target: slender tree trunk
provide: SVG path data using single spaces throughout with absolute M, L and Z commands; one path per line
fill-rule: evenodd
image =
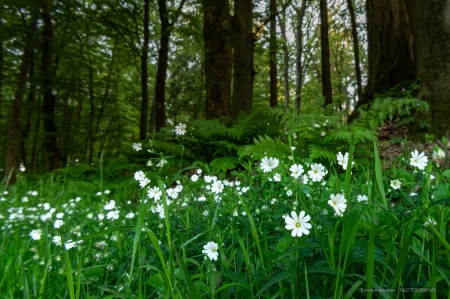
M 31 165 L 31 171 L 33 174 L 36 170 L 36 168 L 38 157 L 39 147 L 39 143 L 38 139 L 39 135 L 41 120 L 39 117 L 36 121 L 36 125 L 34 135 L 33 141 L 34 139 L 33 146 L 32 156 Z
M 368 82 L 363 96 L 357 103 L 354 110 L 348 118 L 348 122 L 352 122 L 359 114 L 358 109 L 361 105 L 370 103 L 375 93 L 381 93 L 390 89 L 399 83 L 416 79 L 417 71 L 414 56 L 413 43 L 414 41 L 406 6 L 404 0 L 367 0 L 366 6 L 367 10 L 368 49 L 369 69 Z
M 284 106 L 286 109 L 289 108 L 289 52 L 287 43 L 286 28 L 286 14 L 284 10 L 283 9 L 282 16 L 279 20 L 280 21 L 280 25 L 283 41 L 283 45 L 282 45 L 284 61 L 283 71 L 283 75 L 284 97 Z
M 35 63 L 34 59 L 35 55 L 33 50 L 32 52 L 31 59 L 29 69 L 29 76 L 30 88 L 28 94 L 28 98 L 27 105 L 24 107 L 26 111 L 26 122 L 24 127 L 22 128 L 21 133 L 20 147 L 21 157 L 23 163 L 26 171 L 29 171 L 28 156 L 28 144 L 31 126 L 32 116 L 33 118 L 33 112 L 36 108 L 35 99 L 35 95 L 36 85 L 34 81 L 34 69 Z
M 89 70 L 88 81 L 89 97 L 90 111 L 89 118 L 88 137 L 87 146 L 88 156 L 88 160 L 90 164 L 93 162 L 93 158 L 94 136 L 94 120 L 95 112 L 94 85 L 94 80 L 92 63 L 89 57 L 89 67 L 88 65 Z
M 270 15 L 272 16 L 270 22 L 270 39 L 269 43 L 270 65 L 269 69 L 270 87 L 270 107 L 274 107 L 278 105 L 277 83 L 278 85 L 277 76 L 277 51 L 276 28 L 276 21 L 275 14 L 277 13 L 276 0 L 270 0 Z
M 357 84 L 357 91 L 358 99 L 362 99 L 363 95 L 362 83 L 361 72 L 360 60 L 359 45 L 359 40 L 358 36 L 356 18 L 355 14 L 355 10 L 353 0 L 347 0 L 347 3 L 350 14 L 352 26 L 353 47 L 354 47 L 355 69 Z
M 149 24 L 150 26 L 149 16 L 150 12 L 149 7 L 149 0 L 144 0 L 144 20 L 143 24 L 144 28 L 144 38 L 142 51 L 141 62 L 141 88 L 142 98 L 140 120 L 140 140 L 143 141 L 147 139 L 147 135 L 148 113 L 149 100 L 148 91 L 148 46 L 150 37 Z
M 154 100 L 155 104 L 155 130 L 159 132 L 162 127 L 165 126 L 166 119 L 165 108 L 165 91 L 167 74 L 168 62 L 168 58 L 170 35 L 169 23 L 167 5 L 165 0 L 158 0 L 159 6 L 159 13 L 161 25 L 161 29 L 160 48 L 158 52 L 158 58 L 156 78 L 155 92 L 155 96 Z
M 57 128 L 55 122 L 55 116 L 56 100 L 52 92 L 53 84 L 53 74 L 52 60 L 53 52 L 53 27 L 51 17 L 51 12 L 52 0 L 43 0 L 43 7 L 42 18 L 44 22 L 43 31 L 42 63 L 42 83 L 44 128 L 45 134 L 44 144 L 50 164 L 50 169 L 53 170 L 61 167 L 61 154 L 57 144 Z
M 252 14 L 253 8 L 253 0 L 235 0 L 234 5 L 234 11 L 235 13 L 232 19 L 233 27 L 233 81 L 232 110 L 232 114 L 233 118 L 236 118 L 240 112 L 250 112 L 252 108 L 253 88 L 253 84 L 255 72 L 253 67 L 254 63 L 253 57 L 254 51 L 254 37 L 252 31 L 252 22 L 253 18 Z
M 300 114 L 302 94 L 301 96 L 303 82 L 303 70 L 304 68 L 302 63 L 303 49 L 303 22 L 307 4 L 306 0 L 302 0 L 301 8 L 297 11 L 297 22 L 296 51 L 297 49 L 296 56 L 296 89 L 295 104 L 295 108 Z
M 4 74 L 3 76 L 4 68 L 4 49 L 3 38 L 0 37 L 0 120 L 2 119 L 3 109 L 3 80 Z M 2 23 L 2 19 L 0 14 L 0 24 Z
M 321 31 L 321 51 L 322 89 L 322 94 L 325 98 L 324 106 L 331 104 L 333 103 L 332 94 L 331 74 L 330 63 L 330 52 L 329 47 L 328 24 L 328 17 L 327 0 L 320 0 L 320 9 Z
M 19 71 L 18 81 L 13 102 L 11 108 L 8 132 L 9 139 L 6 151 L 5 168 L 5 175 L 6 177 L 10 176 L 9 184 L 11 185 L 15 184 L 17 176 L 16 176 L 19 165 L 20 143 L 20 135 L 21 131 L 20 122 L 20 117 L 23 97 L 25 93 L 26 89 L 27 75 L 32 58 L 33 52 L 33 45 L 28 41 L 25 46 Z M 30 35 L 36 31 L 37 21 L 37 14 L 33 13 L 30 25 Z
M 204 62 L 206 95 L 206 118 L 211 119 L 223 116 L 231 117 L 230 107 L 231 89 L 232 59 L 231 20 L 228 0 L 204 0 L 204 17 L 203 34 L 205 45 L 205 57 Z

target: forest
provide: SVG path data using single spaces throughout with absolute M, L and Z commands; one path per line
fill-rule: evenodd
M 450 1 L 444 0 L 0 0 L 0 223 L 2 239 L 0 246 L 0 298 L 373 298 L 450 298 L 450 158 Z

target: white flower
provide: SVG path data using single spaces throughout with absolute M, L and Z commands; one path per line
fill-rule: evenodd
M 104 194 L 110 194 L 111 191 L 110 190 L 106 190 L 105 189 Z
M 206 201 L 206 197 L 205 196 L 201 196 L 196 200 L 199 201 Z
M 322 137 L 326 135 L 326 132 L 324 131 L 322 131 L 321 134 Z
M 202 169 L 197 169 L 196 173 L 199 175 L 201 175 L 202 171 Z
M 359 202 L 364 201 L 368 201 L 368 197 L 365 195 L 358 195 L 357 197 L 357 201 Z
M 185 135 L 186 131 L 186 124 L 179 123 L 179 125 L 177 126 L 175 126 L 175 131 L 176 135 Z
M 292 196 L 293 192 L 291 190 L 287 190 L 286 194 L 288 195 L 286 196 L 290 196 L 288 197 Z
M 397 179 L 395 180 L 391 180 L 391 184 L 390 184 L 393 189 L 399 189 L 401 186 L 401 182 Z
M 278 182 L 281 181 L 281 175 L 278 173 L 276 173 L 273 178 L 273 180 Z
M 58 229 L 59 228 L 64 224 L 64 221 L 63 220 L 59 220 L 59 219 L 54 222 L 54 227 Z
M 98 220 L 100 221 L 104 219 L 104 214 L 101 213 L 97 215 Z
M 209 212 L 206 210 L 201 214 L 206 217 L 209 215 Z
M 76 241 L 68 240 L 65 244 L 65 248 L 68 250 L 74 247 L 77 243 Z
M 53 243 L 54 243 L 58 246 L 61 246 L 62 245 L 61 236 L 54 236 L 52 239 Z
M 341 155 L 343 154 L 340 152 L 337 154 L 337 158 L 338 164 L 342 166 L 344 170 L 346 170 L 348 162 L 349 157 L 349 153 L 345 153 L 345 155 Z
M 64 213 L 60 212 L 62 213 L 57 213 L 56 216 L 56 218 L 61 219 L 64 217 Z
M 86 216 L 88 219 L 92 219 L 93 218 L 93 214 L 92 213 L 88 213 L 90 214 L 86 214 L 88 215 Z
M 445 153 L 441 148 L 437 148 L 433 150 L 432 157 L 437 160 L 439 160 L 445 158 Z
M 111 219 L 116 220 L 119 218 L 120 212 L 121 211 L 115 210 L 108 212 L 108 214 L 106 216 L 107 219 Z
M 204 248 L 202 251 L 203 254 L 207 255 L 210 260 L 217 260 L 218 258 L 218 244 L 214 242 L 208 242 L 207 244 L 202 247 Z
M 143 188 L 151 182 L 151 180 L 145 177 L 139 181 L 140 187 Z
M 162 194 L 162 191 L 158 188 L 160 187 L 153 187 L 155 188 L 150 188 L 148 191 L 148 197 L 150 198 L 154 198 L 155 201 L 159 200 Z
M 291 151 L 294 151 L 296 148 L 293 146 L 291 146 Z
M 197 174 L 194 174 L 191 176 L 191 180 L 194 182 L 196 182 L 198 179 L 199 178 Z
M 311 165 L 311 170 L 307 172 L 312 180 L 317 182 L 321 180 L 322 180 L 323 176 L 326 174 L 324 166 L 316 163 Z
M 39 195 L 38 194 L 38 192 L 36 191 L 30 191 L 27 193 L 33 196 Z
M 330 195 L 330 199 L 328 202 L 329 205 L 335 209 L 336 213 L 343 213 L 345 210 L 347 206 L 346 204 L 346 200 L 342 194 L 338 194 L 336 195 L 332 194 Z
M 29 235 L 33 240 L 40 240 L 42 234 L 42 230 L 40 229 L 35 229 L 37 230 L 32 230 Z
M 223 191 L 224 187 L 223 183 L 219 180 L 215 181 L 214 181 L 211 187 L 211 191 L 217 194 L 221 193 Z
M 279 165 L 279 160 L 275 158 L 270 158 L 264 157 L 261 161 L 261 166 L 260 164 L 261 169 L 265 172 L 269 172 L 271 171 Z
M 131 213 L 128 213 L 125 217 L 129 219 L 131 219 L 135 217 L 135 214 L 133 212 L 129 212 Z
M 146 178 L 146 176 L 144 172 L 142 171 L 137 171 L 134 175 L 135 180 L 140 181 Z
M 156 165 L 158 167 L 163 167 L 165 163 L 166 165 L 167 161 L 167 159 L 166 161 L 163 157 Z
M 142 150 L 142 144 L 140 143 L 133 143 L 132 146 L 134 150 L 138 151 Z
M 415 150 L 415 151 L 411 153 L 410 163 L 411 165 L 416 167 L 421 170 L 424 170 L 427 164 L 428 160 L 423 151 L 419 156 L 419 154 L 417 150 Z
M 437 225 L 437 223 L 434 219 L 430 218 L 429 218 L 425 221 L 424 226 L 428 226 L 427 227 L 430 225 Z
M 104 206 L 104 210 L 113 210 L 115 207 L 115 202 L 116 201 L 112 200 L 110 201 Z
M 294 211 L 292 211 L 291 214 L 292 218 L 288 216 L 284 217 L 286 223 L 285 228 L 288 230 L 292 230 L 291 234 L 293 238 L 297 236 L 300 237 L 304 234 L 307 235 L 309 234 L 309 228 L 310 230 L 312 226 L 309 222 L 310 218 L 309 214 L 305 216 L 305 211 L 300 211 L 299 215 Z
M 297 179 L 304 171 L 303 166 L 299 164 L 295 164 L 290 167 L 290 171 L 292 172 L 291 176 Z

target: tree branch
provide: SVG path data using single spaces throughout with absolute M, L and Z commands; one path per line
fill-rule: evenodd
M 266 19 L 263 23 L 253 34 L 255 36 L 272 20 L 276 18 L 276 17 L 287 9 L 287 7 L 291 5 L 291 0 L 282 6 L 284 7 L 279 11 L 278 11 L 274 14 L 270 15 L 268 19 Z

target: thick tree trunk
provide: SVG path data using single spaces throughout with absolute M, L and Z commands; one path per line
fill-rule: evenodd
M 228 0 L 212 1 L 214 0 L 204 0 L 204 17 L 203 34 L 205 45 L 205 59 L 204 64 L 206 92 L 206 118 L 211 119 L 223 116 L 231 117 L 230 107 L 231 89 L 232 57 L 231 19 Z
M 162 127 L 165 126 L 166 119 L 165 110 L 165 91 L 167 74 L 168 62 L 168 58 L 170 35 L 169 23 L 167 5 L 165 0 L 158 0 L 159 6 L 159 13 L 161 25 L 161 29 L 160 48 L 158 52 L 158 58 L 155 91 L 154 95 L 155 111 L 155 130 L 159 132 Z
M 275 15 L 277 12 L 276 4 L 276 0 L 270 0 L 270 15 L 272 16 L 270 22 L 270 39 L 269 43 L 270 65 L 269 75 L 270 79 L 270 107 L 274 107 L 278 105 L 277 82 L 277 51 L 276 28 L 276 20 Z
M 57 128 L 55 122 L 55 116 L 56 100 L 52 92 L 53 82 L 53 70 L 52 66 L 53 44 L 53 27 L 51 17 L 51 10 L 52 0 L 43 0 L 43 7 L 42 18 L 44 22 L 43 31 L 42 63 L 42 83 L 44 127 L 45 135 L 44 143 L 50 164 L 50 169 L 53 170 L 61 167 L 61 155 L 57 143 Z
M 449 118 L 450 112 L 450 13 L 450 2 L 447 0 L 405 0 L 406 7 L 409 15 L 410 25 L 414 38 L 414 61 L 417 67 L 417 74 L 420 79 L 421 91 L 429 92 L 422 97 L 430 104 L 430 112 L 425 119 L 432 124 L 431 131 L 437 139 L 443 136 L 449 136 L 450 124 Z
M 150 35 L 149 26 L 149 13 L 150 15 L 149 2 L 151 0 L 144 0 L 144 20 L 143 24 L 144 28 L 144 38 L 142 51 L 141 62 L 141 88 L 142 100 L 141 104 L 140 125 L 140 140 L 143 141 L 147 139 L 147 135 L 148 113 L 149 100 L 148 91 L 148 52 Z
M 296 48 L 296 89 L 295 104 L 295 108 L 300 114 L 302 96 L 301 95 L 303 83 L 303 70 L 304 68 L 302 63 L 303 49 L 303 22 L 307 4 L 306 0 L 302 0 L 301 9 L 297 10 L 297 23 Z
M 33 48 L 31 43 L 27 40 L 22 57 L 21 65 L 19 70 L 18 81 L 13 102 L 11 108 L 8 132 L 8 143 L 6 151 L 5 168 L 5 177 L 10 176 L 9 184 L 12 185 L 16 182 L 16 176 L 19 165 L 20 143 L 21 126 L 20 125 L 20 117 L 22 105 L 22 101 L 26 90 L 27 75 L 33 55 Z M 30 22 L 30 36 L 36 31 L 37 21 L 37 14 L 34 13 Z
M 324 106 L 331 104 L 333 102 L 332 97 L 331 73 L 330 64 L 329 36 L 328 35 L 328 17 L 327 0 L 320 0 L 320 9 L 321 31 L 321 51 L 322 89 L 322 94 L 325 98 Z
M 362 99 L 363 94 L 362 85 L 361 71 L 360 60 L 359 45 L 359 41 L 357 29 L 357 25 L 356 21 L 355 10 L 353 0 L 347 0 L 347 5 L 350 13 L 352 28 L 353 45 L 354 49 L 355 67 L 356 78 L 357 84 L 357 90 L 358 100 Z
M 233 81 L 232 110 L 232 115 L 234 119 L 242 112 L 250 112 L 252 108 L 253 88 L 253 84 L 255 72 L 253 67 L 254 65 L 253 55 L 254 51 L 254 37 L 252 31 L 252 25 L 253 15 L 252 17 L 253 4 L 253 0 L 235 0 L 235 13 L 232 19 L 233 27 Z
M 404 0 L 367 0 L 367 20 L 368 42 L 369 73 L 367 86 L 362 98 L 360 98 L 347 122 L 352 122 L 359 114 L 358 109 L 361 105 L 368 104 L 372 100 L 375 93 L 381 93 L 388 90 L 398 84 L 407 81 L 416 79 L 417 71 L 414 59 L 413 42 L 415 44 L 410 26 L 410 20 Z M 424 17 L 422 14 L 419 19 Z

